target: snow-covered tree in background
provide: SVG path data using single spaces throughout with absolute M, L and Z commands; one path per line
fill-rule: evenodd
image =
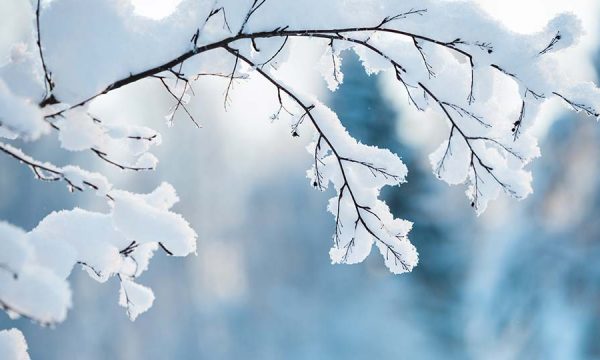
M 321 47 L 322 58 L 316 65 L 333 92 L 343 80 L 340 53 L 354 50 L 368 74 L 392 72 L 405 98 L 417 110 L 441 113 L 447 121 L 448 138 L 430 157 L 434 175 L 452 185 L 467 184 L 466 194 L 472 207 L 479 215 L 502 191 L 520 200 L 531 193 L 531 175 L 524 167 L 540 154 L 536 140 L 529 132 L 542 103 L 555 98 L 574 110 L 599 118 L 600 92 L 590 83 L 573 83 L 563 71 L 554 54 L 575 44 L 582 30 L 576 17 L 566 14 L 555 17 L 541 33 L 526 36 L 510 32 L 470 4 L 412 0 L 367 2 L 359 0 L 340 2 L 245 0 L 183 1 L 174 13 L 159 21 L 134 17 L 130 3 L 116 0 L 32 2 L 30 41 L 14 45 L 10 59 L 0 71 L 0 152 L 28 166 L 39 180 L 64 182 L 70 191 L 91 191 L 107 201 L 109 211 L 102 213 L 77 209 L 51 213 L 29 233 L 8 223 L 0 223 L 0 303 L 10 316 L 24 316 L 47 326 L 63 321 L 72 301 L 67 278 L 77 264 L 102 283 L 115 275 L 121 283 L 120 302 L 132 320 L 152 306 L 153 292 L 134 281 L 145 271 L 154 252 L 160 248 L 168 255 L 185 256 L 196 251 L 196 234 L 181 216 L 169 210 L 179 200 L 174 189 L 166 182 L 149 194 L 138 194 L 114 188 L 105 176 L 73 165 L 60 166 L 30 157 L 19 149 L 19 143 L 56 134 L 63 150 L 88 153 L 124 171 L 146 171 L 154 169 L 159 161 L 149 151 L 161 142 L 160 134 L 148 127 L 134 126 L 121 119 L 100 118 L 88 107 L 94 100 L 114 90 L 144 79 L 157 81 L 173 99 L 173 110 L 165 118 L 173 126 L 175 112 L 184 112 L 197 127 L 201 124 L 186 108 L 194 93 L 194 83 L 208 76 L 222 78 L 225 107 L 236 100 L 232 90 L 238 82 L 255 77 L 269 85 L 277 102 L 272 119 L 289 123 L 291 136 L 314 131 L 314 141 L 307 147 L 314 164 L 307 174 L 313 187 L 325 191 L 331 183 L 336 193 L 327 207 L 336 220 L 330 257 L 334 263 L 357 263 L 364 260 L 375 243 L 391 273 L 410 272 L 418 261 L 417 251 L 408 240 L 411 222 L 395 218 L 379 196 L 383 186 L 403 184 L 408 170 L 398 156 L 389 151 L 357 142 L 345 129 L 335 113 L 310 94 L 302 93 L 294 83 L 282 79 L 278 70 L 294 57 L 293 44 L 304 37 Z M 7 338 L 23 340 L 11 332 L 2 332 L 0 340 Z M 83 22 L 80 14 L 93 14 Z M 25 352 L 25 344 L 12 346 Z

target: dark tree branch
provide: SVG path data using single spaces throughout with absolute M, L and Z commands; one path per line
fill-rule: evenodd
M 562 36 L 559 30 L 550 42 L 543 50 L 538 53 L 538 55 L 543 55 L 552 50 L 557 43 L 561 40 Z
M 269 59 L 262 63 L 257 66 L 259 66 L 263 67 L 267 64 L 269 64 L 281 53 L 285 46 L 289 38 L 289 37 L 286 36 L 281 46 L 280 47 Z
M 387 179 L 391 179 L 395 181 L 400 181 L 403 177 L 392 173 L 390 173 L 386 168 L 376 166 L 372 163 L 365 161 L 358 160 L 344 157 L 342 157 L 341 160 L 346 162 L 355 163 L 361 165 L 369 170 L 375 178 L 378 174 L 382 176 Z
M 596 117 L 596 118 L 600 117 L 600 113 L 595 109 L 590 106 L 584 104 L 578 103 L 574 101 L 569 99 L 557 92 L 552 93 L 560 98 L 569 105 L 577 112 L 583 111 L 585 113 L 590 116 Z
M 254 13 L 256 11 L 267 1 L 265 0 L 254 0 L 252 5 L 250 9 L 247 13 L 238 33 L 238 35 L 242 34 L 247 24 L 251 17 Z
M 426 12 L 427 14 L 427 9 L 412 9 L 412 7 L 409 11 L 399 14 L 392 16 L 385 17 L 382 21 L 378 26 L 381 27 L 393 21 L 397 20 L 404 19 L 411 15 L 416 15 L 423 16 Z
M 405 37 L 411 40 L 422 58 L 429 77 L 435 76 L 434 69 L 428 61 L 421 43 L 427 43 L 447 49 L 465 57 L 469 60 L 471 74 L 469 93 L 467 99 L 470 105 L 474 100 L 475 63 L 473 54 L 465 50 L 465 46 L 477 47 L 490 55 L 494 50 L 493 46 L 486 42 L 468 42 L 458 38 L 449 41 L 407 31 L 386 27 L 390 22 L 404 18 L 410 15 L 423 15 L 427 9 L 417 10 L 412 9 L 402 14 L 385 18 L 376 26 L 353 27 L 322 29 L 291 29 L 287 26 L 276 28 L 270 31 L 261 31 L 253 33 L 243 33 L 253 13 L 254 14 L 267 0 L 254 0 L 237 34 L 219 41 L 201 46 L 197 46 L 200 28 L 191 40 L 195 47 L 189 51 L 163 64 L 116 81 L 108 86 L 102 91 L 68 108 L 47 116 L 51 118 L 75 107 L 84 105 L 101 95 L 126 85 L 151 76 L 158 77 L 161 72 L 170 71 L 191 57 L 211 50 L 224 49 L 235 55 L 234 69 L 230 75 L 215 74 L 229 79 L 225 97 L 226 104 L 235 78 L 239 59 L 244 61 L 275 85 L 277 90 L 280 108 L 272 117 L 277 118 L 283 109 L 292 115 L 285 107 L 280 94 L 285 94 L 304 110 L 292 128 L 292 134 L 297 136 L 297 128 L 307 117 L 316 125 L 311 113 L 312 105 L 301 104 L 297 98 L 274 80 L 262 68 L 267 65 L 283 50 L 289 37 L 305 37 L 327 39 L 331 48 L 334 71 L 334 80 L 339 81 L 335 67 L 337 66 L 333 46 L 335 41 L 345 41 L 368 49 L 389 62 L 394 70 L 396 77 L 404 86 L 410 102 L 418 109 L 423 110 L 414 99 L 411 89 L 421 88 L 424 96 L 434 98 L 452 124 L 451 136 L 459 134 L 464 138 L 472 152 L 472 170 L 475 175 L 475 182 L 483 181 L 479 175 L 479 171 L 485 171 L 509 193 L 515 194 L 508 185 L 499 180 L 491 167 L 487 165 L 472 148 L 471 141 L 484 141 L 500 148 L 514 156 L 520 158 L 512 149 L 491 138 L 467 136 L 449 113 L 450 108 L 460 116 L 470 118 L 485 127 L 491 127 L 483 119 L 467 109 L 458 105 L 440 101 L 420 81 L 416 87 L 404 81 L 402 76 L 407 72 L 403 66 L 369 41 L 369 37 L 363 40 L 360 35 L 369 35 L 373 33 L 381 33 Z M 256 39 L 284 38 L 283 45 L 266 61 L 257 65 L 232 47 L 234 43 L 248 39 L 256 51 L 260 51 L 257 45 Z M 578 111 L 583 111 L 591 115 L 598 116 L 598 112 L 586 105 L 573 102 L 558 93 L 554 93 Z M 525 101 L 523 100 L 521 113 L 513 128 L 515 140 L 518 136 L 525 112 Z M 510 77 L 517 82 L 521 82 L 517 75 L 506 70 L 497 64 L 492 64 L 491 67 Z M 530 93 L 537 99 L 545 96 L 528 89 L 523 97 Z M 315 157 L 316 178 L 319 179 L 319 158 Z M 211 11 L 206 21 L 219 12 L 225 12 L 222 8 Z M 541 53 L 547 52 L 561 38 L 557 38 Z M 182 106 L 181 99 L 168 90 L 177 100 L 177 107 Z M 322 141 L 331 146 L 325 135 Z M 343 171 L 342 160 L 336 155 Z M 359 215 L 365 209 L 356 208 Z M 174 73 L 179 80 L 182 74 Z M 451 152 L 449 143 L 446 155 Z M 350 188 L 343 191 L 351 193 Z
M 357 218 L 355 222 L 356 226 L 362 226 L 375 240 L 383 245 L 387 250 L 388 254 L 393 254 L 396 264 L 400 263 L 405 270 L 409 270 L 410 266 L 403 260 L 400 253 L 394 249 L 394 246 L 388 243 L 370 227 L 365 216 L 372 216 L 376 218 L 380 224 L 381 228 L 386 228 L 377 215 L 369 208 L 360 204 L 357 199 L 351 187 L 346 172 L 344 161 L 349 158 L 340 155 L 330 140 L 321 128 L 311 112 L 314 105 L 307 105 L 296 95 L 255 64 L 249 59 L 244 56 L 238 51 L 228 46 L 224 48 L 233 55 L 246 63 L 261 75 L 278 90 L 290 97 L 298 106 L 302 108 L 307 118 L 309 118 L 314 128 L 322 139 L 327 145 L 335 157 L 343 179 L 343 184 L 340 191 L 338 203 L 343 195 L 345 189 L 351 197 Z M 349 245 L 355 243 L 353 238 L 348 245 L 348 252 L 352 246 Z M 336 228 L 340 223 L 336 221 Z
M 326 190 L 323 184 L 323 176 L 319 170 L 319 164 L 324 165 L 323 161 L 319 155 L 321 148 L 321 143 L 323 138 L 320 134 L 315 146 L 314 155 L 314 164 L 315 178 L 312 186 L 322 191 Z
M 49 165 L 39 162 L 33 160 L 27 156 L 25 156 L 9 147 L 4 144 L 0 143 L 0 151 L 6 154 L 29 167 L 34 173 L 37 179 L 44 181 L 59 181 L 61 180 L 67 183 L 71 191 L 77 190 L 78 191 L 83 192 L 85 189 L 75 184 L 73 180 L 63 173 L 60 169 L 51 167 Z M 98 186 L 84 179 L 83 184 L 95 190 L 99 190 Z M 115 200 L 108 194 L 104 195 L 111 201 Z
M 90 270 L 99 278 L 103 277 L 102 276 L 102 272 L 96 269 L 92 266 L 85 262 L 81 261 L 77 261 L 77 264 L 81 265 L 81 266 Z
M 81 106 L 104 94 L 145 78 L 152 76 L 171 69 L 190 58 L 198 54 L 225 47 L 239 40 L 280 37 L 318 37 L 330 39 L 348 40 L 364 46 L 369 45 L 372 51 L 374 47 L 370 46 L 367 42 L 354 39 L 347 39 L 341 34 L 354 33 L 359 33 L 380 32 L 394 34 L 438 45 L 449 49 L 463 55 L 469 59 L 472 67 L 473 65 L 473 56 L 469 53 L 456 46 L 464 43 L 455 41 L 446 42 L 429 37 L 400 30 L 386 28 L 379 26 L 332 29 L 313 29 L 289 30 L 287 26 L 282 28 L 277 28 L 271 31 L 258 32 L 249 34 L 241 33 L 231 37 L 209 44 L 194 48 L 165 63 L 138 73 L 129 76 L 109 84 L 104 90 L 85 99 L 76 104 L 55 113 L 45 116 L 49 118 L 57 116 L 73 108 Z M 378 53 L 388 59 L 390 58 L 377 49 Z M 262 5 L 263 1 L 258 5 Z
M 183 98 L 188 88 L 189 84 L 187 79 L 184 79 L 184 88 L 179 97 L 175 94 L 167 84 L 164 79 L 164 77 L 156 76 L 160 81 L 169 94 L 176 100 L 176 104 L 168 123 L 172 124 L 177 111 L 180 107 L 184 110 L 188 117 L 194 124 L 197 128 L 201 128 L 199 124 L 194 118 L 183 102 Z
M 13 279 L 14 280 L 18 280 L 19 276 L 17 272 L 18 271 L 16 271 L 6 264 L 2 263 L 0 263 L 0 270 L 1 270 L 9 274 L 10 274 Z
M 236 57 L 235 60 L 233 68 L 230 75 L 224 98 L 224 108 L 227 109 L 227 105 L 229 104 L 230 100 L 229 95 L 232 88 L 235 74 L 237 69 L 239 58 Z
M 43 52 L 43 48 L 41 42 L 40 17 L 40 12 L 41 0 L 37 0 L 36 11 L 36 36 L 37 34 L 36 42 L 38 49 L 41 62 L 44 74 L 44 83 L 46 92 L 44 99 L 40 105 L 42 107 L 47 105 L 54 104 L 58 102 L 52 93 L 54 87 L 54 83 L 51 77 L 51 74 L 47 67 L 44 56 Z
M 34 316 L 20 309 L 13 305 L 9 304 L 0 298 L 0 306 L 4 311 L 11 312 L 18 315 L 18 316 L 29 320 L 38 324 L 43 327 L 49 327 L 54 325 L 58 322 L 53 322 L 45 321 Z
M 332 64 L 333 72 L 333 77 L 336 83 L 340 84 L 339 76 L 337 68 L 336 57 L 334 46 L 334 39 L 331 39 L 329 45 L 331 53 Z
M 167 248 L 165 246 L 162 242 L 160 242 L 158 243 L 160 247 L 167 255 L 172 256 L 173 256 L 173 253 Z
M 131 301 L 127 292 L 123 284 L 123 280 L 121 274 L 117 274 L 117 276 L 124 294 L 126 302 L 126 310 L 128 317 L 132 318 L 131 317 L 131 306 L 135 306 L 135 304 Z
M 478 166 L 488 173 L 493 180 L 506 192 L 513 196 L 517 197 L 517 193 L 512 189 L 510 185 L 500 180 L 494 171 L 494 168 L 486 164 L 477 152 L 475 151 L 471 142 L 478 140 L 489 141 L 497 145 L 501 145 L 503 149 L 509 152 L 514 156 L 518 157 L 518 155 L 507 147 L 495 140 L 490 138 L 469 136 L 459 127 L 454 119 L 449 112 L 444 102 L 438 99 L 436 95 L 431 90 L 421 83 L 419 85 L 439 106 L 444 113 L 451 124 L 451 136 L 455 130 L 460 134 L 466 143 L 471 154 L 471 161 L 470 168 L 473 170 L 475 179 L 474 184 L 475 193 L 479 192 L 478 181 L 483 181 L 477 171 L 477 166 Z M 472 204 L 473 208 L 476 206 L 477 202 L 475 200 Z M 452 140 L 450 137 L 449 144 Z
M 209 20 L 211 18 L 215 15 L 221 13 L 223 17 L 224 27 L 228 28 L 227 29 L 230 33 L 232 32 L 227 19 L 224 7 L 219 7 L 221 8 L 214 9 L 210 12 L 205 21 L 206 24 Z M 199 36 L 196 36 L 196 40 L 198 37 Z
M 430 63 L 428 62 L 423 50 L 422 46 L 421 46 L 416 38 L 413 38 L 413 42 L 415 47 L 418 51 L 422 59 L 428 73 L 430 79 L 431 78 L 436 76 L 436 75 Z
M 108 154 L 100 150 L 95 148 L 91 148 L 90 150 L 95 154 L 102 160 L 122 170 L 141 171 L 147 171 L 154 170 L 154 168 L 152 167 L 138 167 L 126 165 L 115 161 L 110 159 L 108 156 Z

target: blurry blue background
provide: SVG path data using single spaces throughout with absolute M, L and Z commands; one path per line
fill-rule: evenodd
M 25 320 L 12 321 L 0 314 L 0 328 L 18 327 L 26 334 L 32 359 L 371 359 L 412 358 L 416 359 L 463 358 L 585 359 L 600 358 L 600 195 L 599 176 L 600 128 L 595 121 L 571 115 L 559 118 L 541 142 L 543 157 L 534 162 L 535 194 L 524 201 L 498 201 L 479 219 L 472 212 L 460 186 L 450 188 L 433 177 L 425 150 L 398 141 L 404 121 L 381 93 L 377 78 L 365 75 L 355 56 L 346 56 L 343 68 L 346 78 L 341 88 L 330 96 L 329 102 L 352 134 L 364 142 L 389 148 L 403 158 L 410 170 L 407 185 L 386 190 L 385 198 L 397 216 L 416 222 L 410 237 L 420 252 L 420 263 L 413 273 L 395 277 L 386 270 L 379 255 L 373 253 L 363 265 L 332 266 L 328 257 L 334 223 L 324 206 L 331 195 L 314 191 L 303 176 L 311 161 L 301 145 L 290 140 L 291 153 L 279 154 L 263 144 L 261 148 L 249 130 L 233 139 L 230 132 L 242 128 L 241 119 L 206 118 L 204 129 L 195 130 L 182 116 L 174 129 L 165 129 L 162 117 L 169 105 L 132 102 L 130 113 L 155 120 L 156 127 L 163 131 L 164 144 L 157 154 L 162 161 L 155 175 L 122 174 L 109 168 L 117 186 L 148 192 L 162 180 L 172 182 L 183 200 L 176 207 L 199 233 L 198 255 L 183 259 L 169 258 L 159 251 L 140 282 L 151 287 L 157 296 L 153 307 L 132 323 L 118 304 L 118 280 L 99 285 L 77 268 L 71 276 L 74 304 L 66 321 L 55 328 L 42 328 Z M 102 204 L 90 194 L 68 194 L 62 185 L 36 182 L 27 169 L 5 157 L 0 157 L 0 218 L 30 230 L 50 211 L 77 206 L 102 209 Z M 91 157 L 57 152 L 53 138 L 39 144 L 22 144 L 33 155 L 44 160 L 90 162 Z M 136 96 L 157 89 L 145 84 L 136 87 Z M 291 161 L 273 171 L 273 162 L 289 156 Z M 283 137 L 289 134 L 284 125 L 269 124 Z

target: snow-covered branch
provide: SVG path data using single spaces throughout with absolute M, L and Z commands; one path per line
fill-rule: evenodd
M 123 171 L 153 170 L 159 162 L 149 150 L 162 141 L 158 131 L 97 116 L 89 105 L 104 95 L 146 79 L 159 83 L 174 104 L 166 121 L 172 126 L 177 112 L 183 112 L 194 125 L 202 127 L 188 104 L 194 95 L 194 83 L 206 76 L 221 78 L 226 84 L 223 102 L 226 109 L 235 99 L 233 88 L 236 81 L 257 78 L 271 86 L 277 106 L 271 119 L 289 122 L 292 136 L 296 137 L 308 127 L 316 134 L 308 148 L 313 164 L 307 175 L 315 188 L 324 191 L 331 182 L 337 194 L 328 203 L 335 220 L 331 258 L 334 263 L 355 263 L 363 261 L 375 243 L 392 273 L 410 272 L 418 263 L 417 251 L 407 238 L 413 223 L 396 218 L 379 196 L 383 187 L 402 185 L 408 170 L 397 155 L 387 150 L 359 143 L 347 132 L 338 116 L 310 94 L 306 94 L 282 77 L 277 67 L 292 57 L 292 45 L 300 39 L 309 40 L 324 54 L 316 66 L 332 92 L 345 80 L 341 68 L 343 51 L 355 51 L 368 74 L 385 73 L 396 79 L 412 108 L 440 114 L 448 127 L 448 138 L 430 157 L 434 175 L 450 184 L 467 184 L 468 201 L 479 215 L 502 191 L 520 200 L 530 194 L 532 175 L 525 168 L 540 152 L 530 130 L 542 104 L 555 97 L 572 110 L 600 118 L 600 92 L 592 83 L 574 83 L 561 71 L 554 54 L 575 44 L 581 32 L 579 21 L 573 15 L 559 15 L 542 31 L 532 35 L 513 34 L 472 5 L 434 0 L 378 1 L 378 6 L 361 1 L 340 5 L 334 2 L 245 0 L 183 1 L 174 15 L 156 22 L 131 16 L 131 7 L 126 2 L 57 0 L 48 3 L 36 0 L 31 8 L 32 37 L 28 43 L 14 45 L 10 61 L 0 69 L 0 152 L 30 168 L 39 180 L 65 182 L 71 191 L 93 190 L 107 201 L 110 212 L 96 213 L 78 209 L 51 213 L 31 232 L 0 222 L 0 302 L 10 315 L 27 316 L 45 325 L 62 321 L 71 302 L 67 277 L 76 264 L 100 282 L 114 276 L 121 282 L 119 302 L 133 319 L 152 305 L 153 292 L 133 281 L 146 269 L 153 252 L 160 247 L 169 255 L 184 256 L 195 251 L 196 234 L 182 217 L 169 210 L 178 199 L 170 185 L 163 184 L 150 194 L 142 195 L 115 189 L 104 175 L 83 170 L 77 165 L 58 166 L 31 158 L 17 147 L 15 140 L 35 141 L 55 133 L 63 150 L 92 153 L 100 160 Z M 68 20 L 102 13 L 100 22 L 90 16 L 87 26 L 74 29 Z M 49 301 L 39 304 L 37 300 L 42 292 Z M 512 86 L 495 86 L 507 82 Z

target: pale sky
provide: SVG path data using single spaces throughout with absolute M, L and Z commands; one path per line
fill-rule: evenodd
M 489 14 L 503 22 L 509 27 L 515 31 L 526 33 L 536 32 L 542 29 L 546 23 L 559 13 L 568 12 L 572 12 L 580 18 L 587 33 L 582 42 L 582 46 L 586 48 L 595 47 L 598 41 L 598 20 L 600 13 L 600 2 L 596 0 L 484 0 L 474 0 L 479 3 Z
M 182 0 L 130 0 L 134 7 L 137 14 L 143 16 L 154 19 L 160 19 L 170 15 L 181 1 Z

